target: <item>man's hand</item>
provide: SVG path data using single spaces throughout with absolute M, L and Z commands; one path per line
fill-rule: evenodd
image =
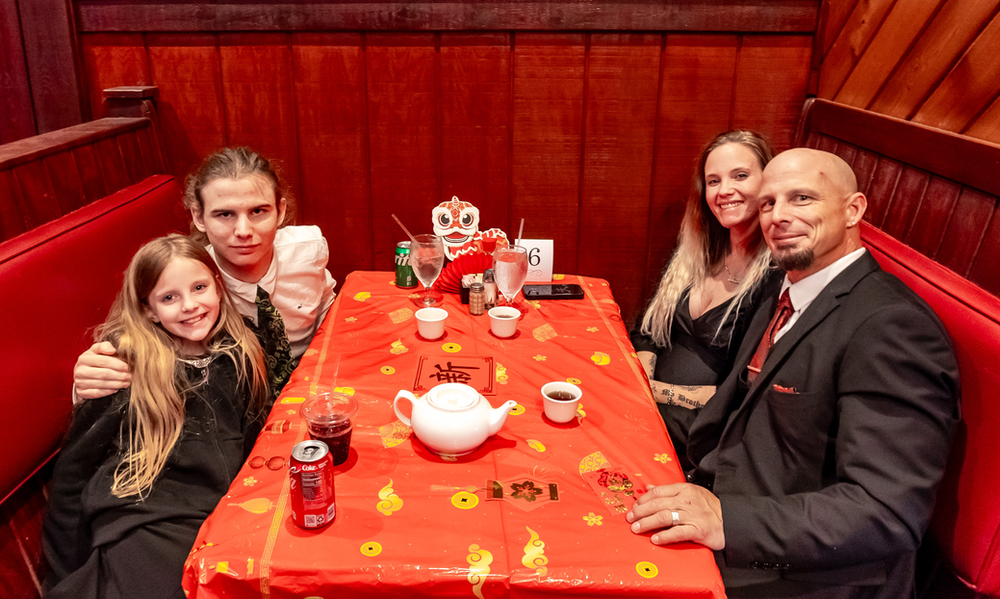
M 639 497 L 626 517 L 632 525 L 631 530 L 636 534 L 662 529 L 651 537 L 652 542 L 658 546 L 685 541 L 693 541 L 714 550 L 722 550 L 725 545 L 721 503 L 717 497 L 703 487 L 687 483 L 649 486 L 646 493 Z
M 77 399 L 94 399 L 104 397 L 131 385 L 131 374 L 127 364 L 115 357 L 116 349 L 110 342 L 97 342 L 89 349 L 79 356 L 74 369 L 74 387 Z

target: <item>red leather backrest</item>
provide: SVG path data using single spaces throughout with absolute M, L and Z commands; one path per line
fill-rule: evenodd
M 951 336 L 959 363 L 963 421 L 937 501 L 930 532 L 957 575 L 979 593 L 1000 596 L 1000 444 L 1000 299 L 985 291 L 885 233 L 864 223 L 862 233 L 866 245 L 886 271 L 896 275 L 922 297 L 938 315 Z
M 144 242 L 172 231 L 188 231 L 180 203 L 181 189 L 173 177 L 157 175 L 1 244 L 0 245 L 0 284 L 6 308 L 0 334 L 0 347 L 4 347 L 1 409 L 5 431 L 0 436 L 0 451 L 4 464 L 0 471 L 0 504 L 56 452 L 66 428 L 71 410 L 72 369 L 78 355 L 92 343 L 92 329 L 103 321 L 121 285 L 122 275 L 136 249 Z

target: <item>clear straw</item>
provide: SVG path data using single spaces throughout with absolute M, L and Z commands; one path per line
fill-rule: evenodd
M 412 235 L 395 214 L 391 214 L 392 217 L 399 225 L 412 241 L 415 247 L 419 246 L 419 243 L 413 235 Z M 523 219 L 522 222 L 523 225 Z
M 515 240 L 515 245 L 519 245 L 521 240 L 521 238 L 523 231 L 524 222 L 525 218 L 521 218 L 520 225 L 518 235 L 516 239 Z

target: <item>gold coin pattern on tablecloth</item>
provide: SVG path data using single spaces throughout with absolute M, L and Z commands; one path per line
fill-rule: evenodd
M 395 368 L 391 366 L 384 366 L 380 368 L 380 372 L 383 374 L 387 375 L 391 375 L 395 373 Z
M 393 324 L 399 324 L 404 322 L 408 320 L 413 317 L 414 312 L 409 308 L 401 308 L 403 309 L 396 310 L 389 313 L 389 316 Z
M 522 559 L 522 565 L 528 568 L 533 568 L 539 576 L 544 576 L 547 572 L 546 564 L 550 561 L 544 554 L 545 543 L 541 540 L 539 535 L 529 527 L 525 527 L 530 536 L 528 543 L 524 546 L 524 555 Z
M 387 516 L 391 516 L 395 512 L 400 510 L 403 505 L 403 500 L 397 495 L 392 487 L 393 483 L 391 478 L 388 483 L 379 491 L 378 496 L 380 500 L 376 506 L 379 512 Z
M 509 415 L 514 416 L 520 415 L 525 413 L 526 409 L 523 405 L 517 404 L 509 413 Z
M 546 323 L 534 329 L 532 334 L 535 339 L 540 342 L 544 342 L 550 339 L 557 337 L 558 335 L 555 330 L 550 324 Z
M 391 343 L 390 353 L 397 355 L 407 352 L 408 348 L 401 342 L 401 338 Z
M 379 427 L 379 433 L 384 447 L 389 448 L 394 447 L 400 444 L 410 436 L 412 429 L 400 421 L 397 420 L 389 424 Z
M 479 504 L 479 497 L 476 495 L 467 491 L 461 491 L 454 494 L 451 499 L 451 502 L 454 507 L 465 510 L 474 508 Z
M 582 385 L 582 381 L 579 379 L 574 377 L 570 377 L 565 380 L 568 382 L 575 385 Z
M 446 343 L 442 345 L 442 350 L 449 353 L 456 353 L 462 350 L 460 345 L 456 343 Z
M 368 542 L 361 546 L 360 551 L 362 554 L 368 557 L 374 557 L 380 554 L 382 550 L 382 546 L 377 542 Z
M 639 575 L 645 578 L 652 578 L 656 577 L 658 573 L 658 569 L 656 565 L 647 561 L 643 561 L 636 564 L 636 570 Z
M 485 549 L 481 549 L 478 544 L 471 544 L 468 549 L 469 553 L 466 559 L 470 566 L 467 578 L 468 582 L 473 586 L 473 593 L 480 599 L 484 599 L 482 592 L 482 588 L 490 572 L 489 565 L 493 562 L 493 557 L 491 552 Z

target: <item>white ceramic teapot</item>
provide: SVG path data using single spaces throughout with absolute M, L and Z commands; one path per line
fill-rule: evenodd
M 504 423 L 510 410 L 517 405 L 515 401 L 509 400 L 494 410 L 489 402 L 473 388 L 459 383 L 445 383 L 434 387 L 419 399 L 407 390 L 401 390 L 394 399 L 393 407 L 396 415 L 403 423 L 411 427 L 419 440 L 432 452 L 447 456 L 458 456 L 471 453 L 481 446 L 490 435 L 497 433 Z M 409 400 L 412 405 L 411 417 L 407 418 L 400 412 L 399 403 L 401 399 Z

